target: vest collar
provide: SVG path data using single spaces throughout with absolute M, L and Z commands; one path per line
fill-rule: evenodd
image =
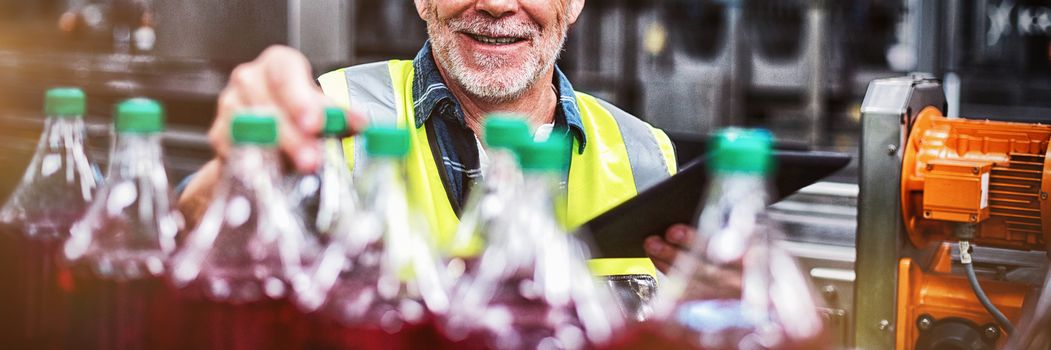
M 427 40 L 413 61 L 414 77 L 412 90 L 414 105 L 414 118 L 417 128 L 421 127 L 425 122 L 437 112 L 441 116 L 461 126 L 466 127 L 464 114 L 459 103 L 449 89 L 440 73 L 433 57 L 430 41 Z M 553 76 L 553 83 L 557 91 L 559 100 L 556 106 L 555 121 L 556 129 L 568 130 L 580 144 L 578 152 L 583 153 L 586 143 L 586 136 L 577 102 L 577 96 L 568 79 L 556 64 Z

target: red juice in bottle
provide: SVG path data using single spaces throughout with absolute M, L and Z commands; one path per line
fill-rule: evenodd
M 436 346 L 438 338 L 432 326 L 432 314 L 443 312 L 449 304 L 439 260 L 430 241 L 424 220 L 416 215 L 408 200 L 403 161 L 408 151 L 408 132 L 403 129 L 384 127 L 371 127 L 364 133 L 367 156 L 362 178 L 355 183 L 360 187 L 361 208 L 347 221 L 349 227 L 337 231 L 316 263 L 309 287 L 298 295 L 301 306 L 310 313 L 316 336 L 312 337 L 319 348 L 384 349 L 407 349 Z
M 15 284 L 21 282 L 16 276 L 19 269 L 17 251 L 16 233 L 11 233 L 9 228 L 0 226 L 0 281 L 5 281 L 4 287 L 0 289 L 0 314 L 8 316 L 0 318 L 0 347 L 16 347 L 16 343 L 18 331 L 16 329 L 21 319 L 19 312 L 21 308 L 17 301 L 19 297 L 17 292 L 19 286 Z
M 61 245 L 58 241 L 29 239 L 23 237 L 20 241 L 17 257 L 16 285 L 20 309 L 16 314 L 21 316 L 18 338 L 16 343 L 27 348 L 52 349 L 62 348 L 67 344 L 68 330 L 68 319 L 71 303 L 68 295 L 75 287 L 71 272 L 66 266 L 60 263 L 59 254 Z
M 286 349 L 302 347 L 303 322 L 301 314 L 291 301 L 295 291 L 309 281 L 304 268 L 317 253 L 318 244 L 314 236 L 308 235 L 288 204 L 279 179 L 280 156 L 277 150 L 277 123 L 275 117 L 267 113 L 241 111 L 234 116 L 231 127 L 234 145 L 225 164 L 209 207 L 185 240 L 184 245 L 171 259 L 171 279 L 180 289 L 180 300 L 185 303 L 186 316 L 178 330 L 184 334 L 182 348 L 203 349 Z
M 823 342 L 824 326 L 812 288 L 792 257 L 775 242 L 781 237 L 777 224 L 765 214 L 770 192 L 766 181 L 772 170 L 772 136 L 763 130 L 725 129 L 713 138 L 712 158 L 709 164 L 712 177 L 688 252 L 678 254 L 667 280 L 659 290 L 655 321 L 674 341 L 684 341 L 699 349 L 821 349 L 829 346 Z
M 394 294 L 402 297 L 384 297 L 377 286 L 383 275 L 380 266 L 367 264 L 371 261 L 380 262 L 382 242 L 376 242 L 358 256 L 365 259 L 350 263 L 350 267 L 341 272 L 339 279 L 329 287 L 324 303 L 308 314 L 310 321 L 311 347 L 325 349 L 416 349 L 423 345 L 434 344 L 438 337 L 433 327 L 432 318 L 423 300 L 406 295 L 406 289 Z
M 205 296 L 192 293 L 183 293 L 178 299 L 183 310 L 183 317 L 181 328 L 183 332 L 176 348 L 185 349 L 287 349 L 302 348 L 306 333 L 305 322 L 301 313 L 288 299 L 264 299 L 239 303 L 220 302 Z
M 0 308 L 11 310 L 14 326 L 6 332 L 11 344 L 18 348 L 56 349 L 62 347 L 66 339 L 68 304 L 67 293 L 75 287 L 69 269 L 59 262 L 61 243 L 68 235 L 70 225 L 85 211 L 101 181 L 100 172 L 86 151 L 86 135 L 83 117 L 85 109 L 85 96 L 81 90 L 73 88 L 50 89 L 45 96 L 45 115 L 44 129 L 32 159 L 20 183 L 0 211 L 0 223 L 3 227 L 5 244 L 9 254 L 4 258 L 12 264 L 5 267 L 3 273 L 12 280 L 10 293 L 12 297 L 0 303 L 11 303 Z
M 178 340 L 182 335 L 172 331 L 182 318 L 183 308 L 170 285 L 164 278 L 156 277 L 128 280 L 102 279 L 76 273 L 76 291 L 72 294 L 71 303 L 70 324 L 77 326 L 70 328 L 70 345 L 81 349 L 178 349 Z
M 543 142 L 532 142 L 518 147 L 518 156 L 524 176 L 522 186 L 515 192 L 504 214 L 488 225 L 487 237 L 489 241 L 474 272 L 462 279 L 454 294 L 454 302 L 443 323 L 443 333 L 453 342 L 452 346 L 500 349 L 586 349 L 608 341 L 623 325 L 622 316 L 606 286 L 600 287 L 587 270 L 587 249 L 563 228 L 556 216 L 555 206 L 563 199 L 559 185 L 570 149 L 569 144 L 560 135 Z
M 99 190 L 87 211 L 69 230 L 69 237 L 62 247 L 62 255 L 74 269 L 73 288 L 67 291 L 71 304 L 69 319 L 70 344 L 83 348 L 114 349 L 154 349 L 163 347 L 164 320 L 177 318 L 178 309 L 166 299 L 169 294 L 164 280 L 167 258 L 175 250 L 175 236 L 182 226 L 182 218 L 176 209 L 164 168 L 161 135 L 164 129 L 164 111 L 158 102 L 144 98 L 133 98 L 118 104 L 114 121 L 116 138 L 105 185 Z

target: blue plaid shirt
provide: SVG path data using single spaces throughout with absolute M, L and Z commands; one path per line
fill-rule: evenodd
M 427 125 L 428 137 L 448 195 L 455 212 L 459 215 L 472 185 L 482 176 L 481 172 L 476 137 L 471 129 L 467 127 L 464 114 L 460 104 L 448 88 L 433 58 L 429 40 L 419 52 L 413 62 L 415 73 L 414 77 L 413 96 L 416 128 Z M 554 130 L 563 130 L 572 134 L 579 145 L 577 152 L 582 152 L 587 143 L 574 90 L 562 71 L 556 65 L 552 83 L 559 97 L 554 119 Z

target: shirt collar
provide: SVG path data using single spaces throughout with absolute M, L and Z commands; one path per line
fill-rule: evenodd
M 460 126 L 465 127 L 464 114 L 459 103 L 449 89 L 440 73 L 433 57 L 430 41 L 427 40 L 413 61 L 414 71 L 413 97 L 414 105 L 414 116 L 417 128 L 421 127 L 434 114 L 436 109 L 441 113 L 442 107 L 451 108 L 449 117 Z M 567 128 L 577 140 L 579 144 L 578 152 L 582 153 L 586 144 L 586 136 L 577 102 L 577 98 L 574 90 L 568 79 L 556 64 L 553 76 L 553 83 L 559 98 L 555 115 L 555 128 Z

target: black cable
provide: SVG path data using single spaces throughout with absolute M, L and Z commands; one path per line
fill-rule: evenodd
M 973 291 L 982 305 L 995 319 L 1004 331 L 1008 334 L 1012 334 L 1016 331 L 1013 326 L 1007 318 L 991 301 L 982 289 L 979 283 L 972 264 L 970 260 L 970 251 L 964 251 L 964 249 L 969 249 L 969 244 L 965 241 L 961 241 L 961 262 L 965 267 L 967 278 Z

